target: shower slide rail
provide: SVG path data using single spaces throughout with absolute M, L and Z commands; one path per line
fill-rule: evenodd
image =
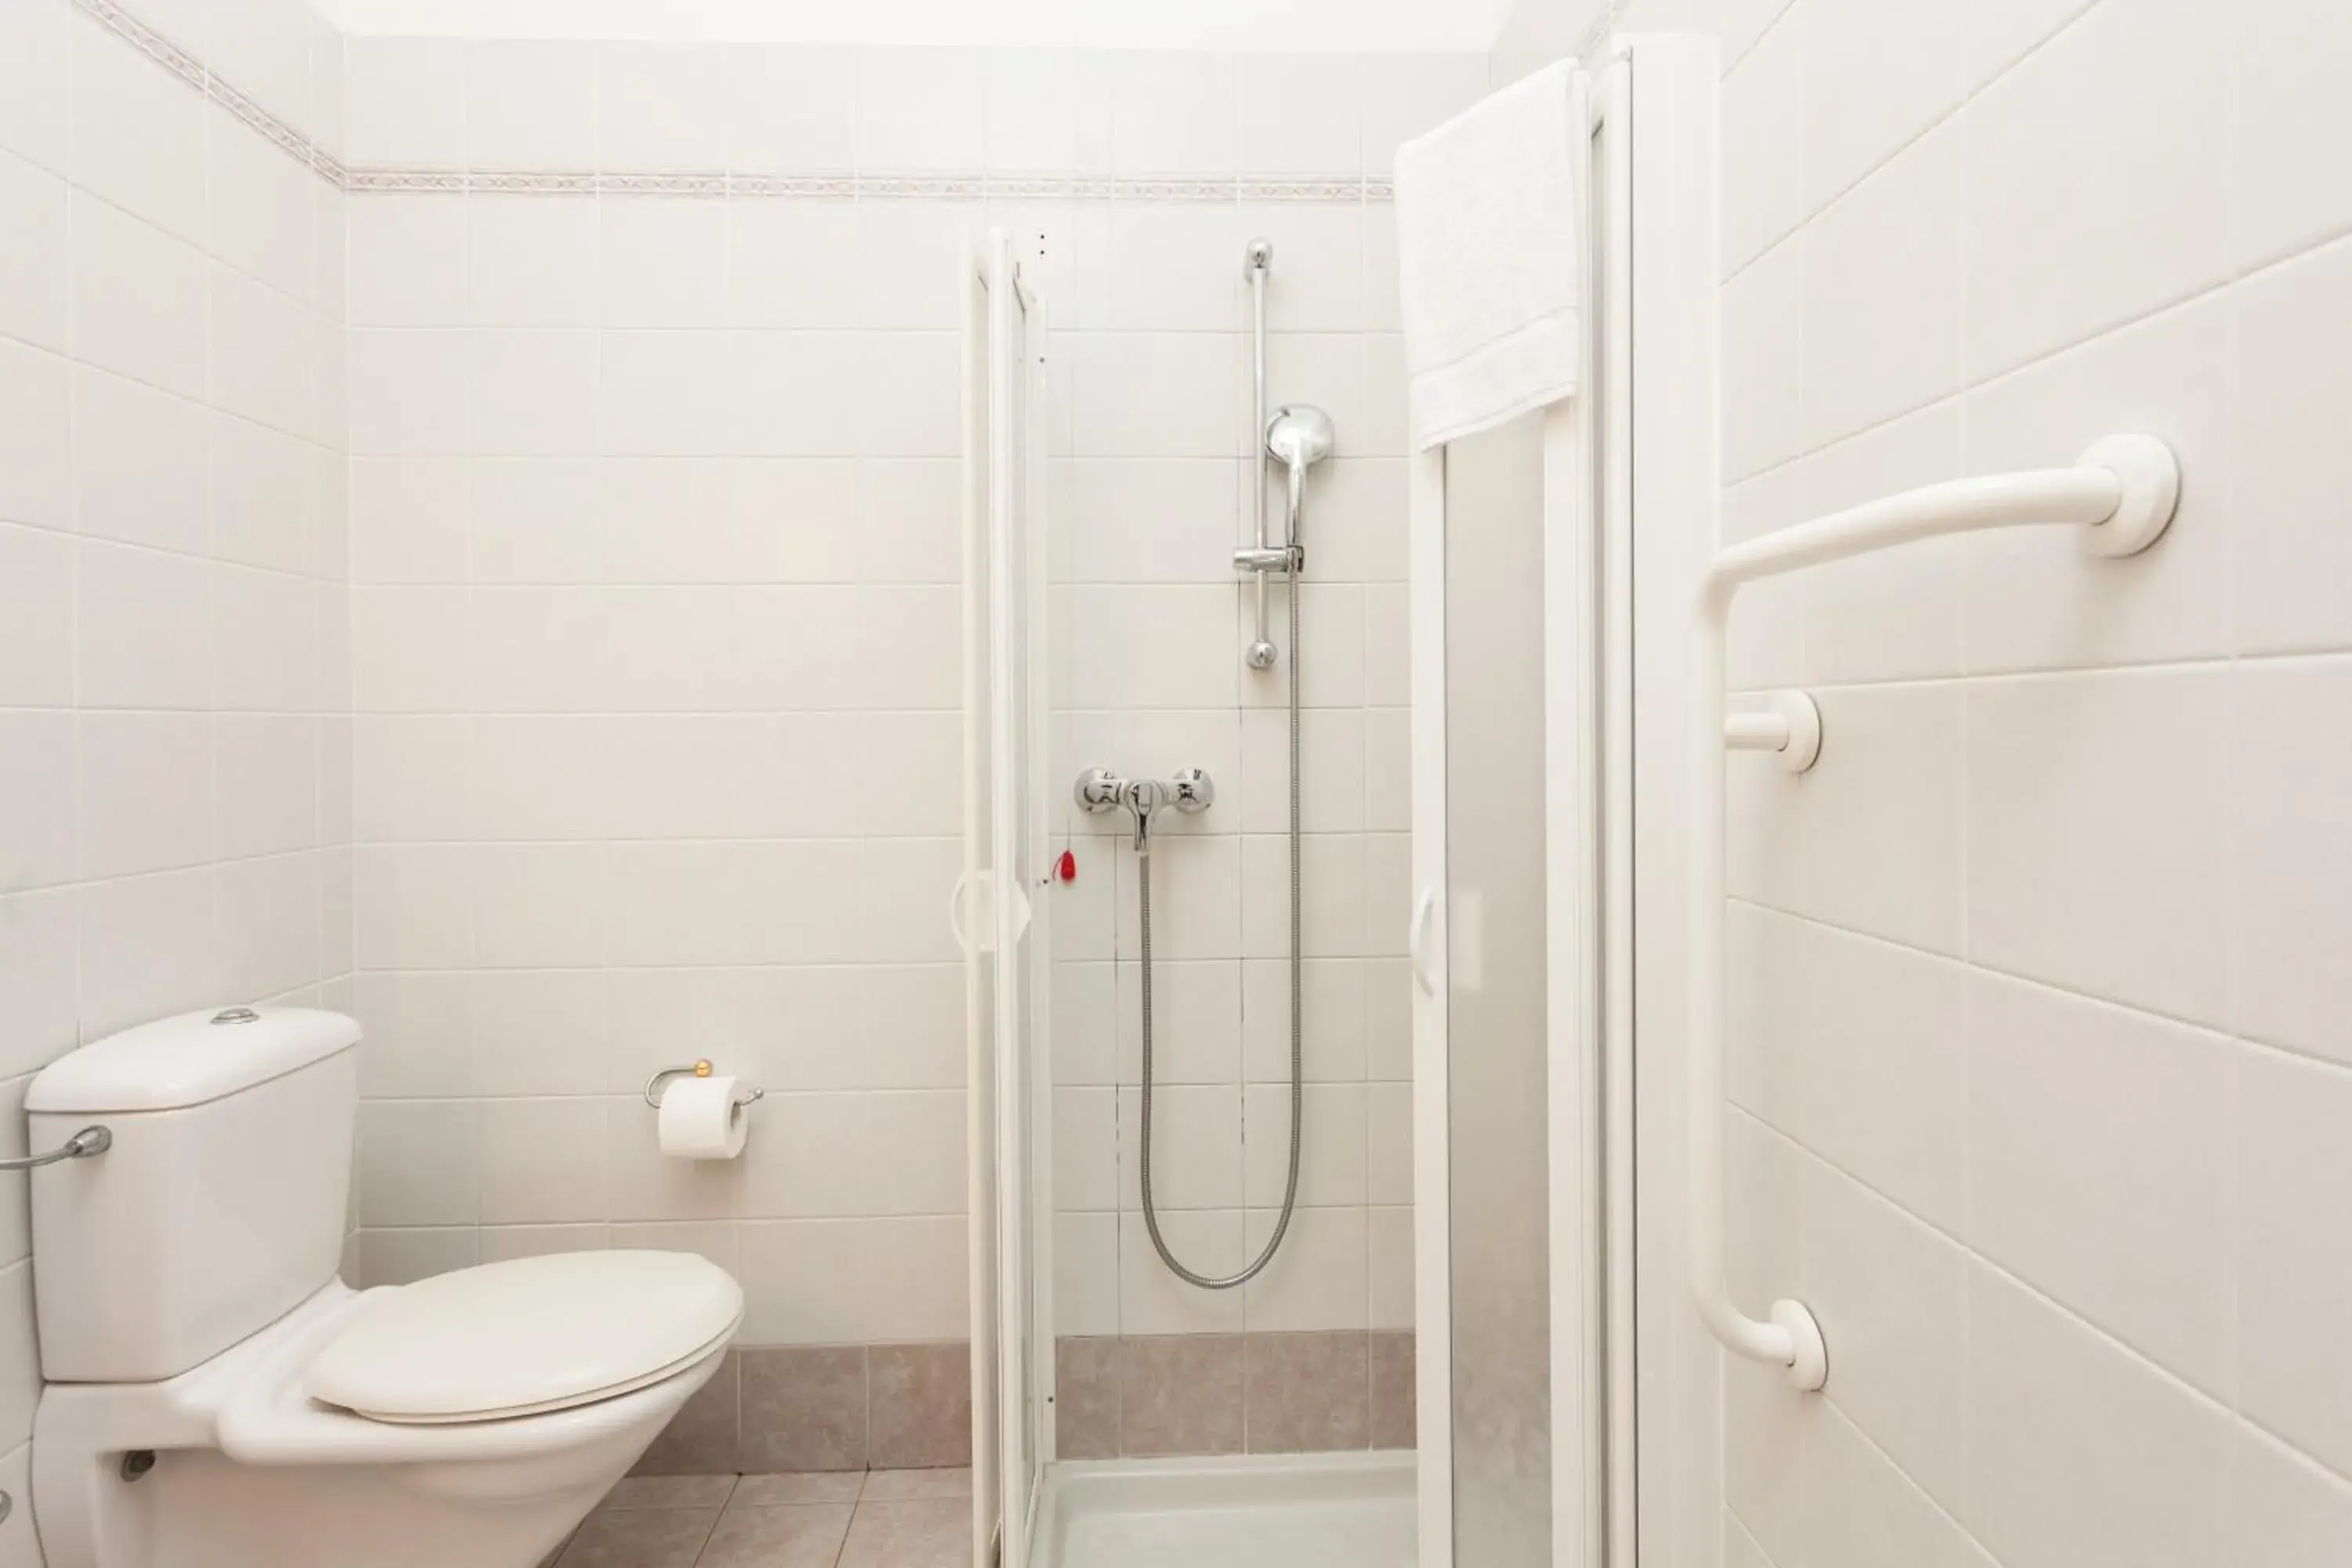
M 1697 690 L 1690 713 L 1685 978 L 1689 1036 L 1686 1121 L 1691 1289 L 1699 1319 L 1725 1347 L 1749 1360 L 1780 1368 L 1801 1390 L 1819 1390 L 1828 1380 L 1829 1356 L 1818 1321 L 1801 1300 L 1777 1300 L 1763 1321 L 1749 1317 L 1731 1300 L 1726 1272 L 1725 1111 L 1726 752 L 1729 749 L 1779 749 L 1747 715 L 1727 724 L 1725 627 L 1738 590 L 1762 579 L 1930 538 L 2020 525 L 2067 524 L 2081 527 L 2084 549 L 2099 556 L 2126 557 L 2146 549 L 2164 532 L 2177 507 L 2179 479 L 2175 455 L 2157 437 L 2127 434 L 2097 441 L 2073 468 L 1972 479 L 1928 486 L 1744 542 L 1717 552 L 1694 604 L 1690 668 Z

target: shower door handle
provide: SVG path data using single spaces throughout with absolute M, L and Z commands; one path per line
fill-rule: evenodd
M 1437 900 L 1437 889 L 1432 886 L 1423 888 L 1416 900 L 1410 925 L 1408 938 L 1409 961 L 1414 981 L 1424 994 L 1433 998 L 1439 993 L 1429 948 L 1431 930 Z
M 992 952 L 995 946 L 992 899 L 992 879 L 990 872 L 983 870 L 969 878 L 960 873 L 950 891 L 948 911 L 950 930 L 959 950 L 968 957 L 978 952 Z M 967 929 L 970 898 L 975 892 L 982 902 L 977 918 L 969 923 L 978 931 L 976 940 Z

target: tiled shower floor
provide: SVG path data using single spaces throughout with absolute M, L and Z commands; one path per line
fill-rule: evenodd
M 971 1477 L 968 1468 L 742 1476 L 648 1476 L 625 1479 L 583 1523 L 556 1561 L 557 1568 L 968 1568 L 971 1561 Z

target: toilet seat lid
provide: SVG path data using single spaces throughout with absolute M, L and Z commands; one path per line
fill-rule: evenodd
M 652 1384 L 698 1361 L 731 1335 L 741 1316 L 744 1295 L 733 1277 L 698 1255 L 651 1251 L 595 1251 L 529 1258 L 457 1270 L 385 1293 L 326 1345 L 306 1370 L 305 1391 L 314 1399 L 378 1420 L 403 1423 L 467 1422 L 543 1413 L 610 1397 Z

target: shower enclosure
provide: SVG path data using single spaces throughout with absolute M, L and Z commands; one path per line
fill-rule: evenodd
M 1685 506 L 1712 440 L 1711 327 L 1688 306 L 1711 265 L 1712 154 L 1678 128 L 1711 122 L 1712 48 L 1661 38 L 1623 42 L 1580 86 L 1589 127 L 1592 259 L 1588 368 L 1577 398 L 1444 449 L 1387 458 L 1404 493 L 1392 573 L 1336 577 L 1365 551 L 1362 443 L 1398 422 L 1296 352 L 1266 354 L 1267 305 L 1288 310 L 1283 235 L 1243 246 L 1228 361 L 1244 445 L 1213 447 L 1243 489 L 1234 512 L 1168 510 L 1191 561 L 1226 567 L 1173 588 L 1098 587 L 1107 515 L 1060 445 L 1094 416 L 1055 374 L 1064 342 L 1004 235 L 992 235 L 971 276 L 967 362 L 967 865 L 956 908 L 971 977 L 976 1550 L 1044 1568 L 1195 1560 L 1323 1568 L 1632 1564 L 1634 1531 L 1635 1164 L 1664 1153 L 1636 1147 L 1632 1056 L 1632 536 L 1643 505 Z M 1301 1369 L 1336 1365 L 1373 1393 L 1408 1379 L 1412 1403 L 1402 1424 L 1318 1407 L 1300 1422 Z M 1332 757 L 1369 801 L 1372 730 L 1394 717 L 1401 782 L 1393 822 L 1331 805 Z M 1297 1314 L 1303 1282 L 1361 1277 L 1400 1242 L 1402 1289 L 1321 1320 Z M 1234 1426 L 1163 1419 L 1224 1378 L 1235 1385 Z M 1385 1130 L 1402 1152 L 1399 1186 L 1357 1211 L 1365 1185 Z M 1357 686 L 1329 678 L 1335 619 L 1355 644 Z M 1112 709 L 1127 681 L 1158 724 Z M 1393 670 L 1394 694 L 1373 692 L 1372 659 Z M 1238 1043 L 1202 1020 L 1238 1016 Z M 1176 609 L 1212 607 L 1171 636 Z

